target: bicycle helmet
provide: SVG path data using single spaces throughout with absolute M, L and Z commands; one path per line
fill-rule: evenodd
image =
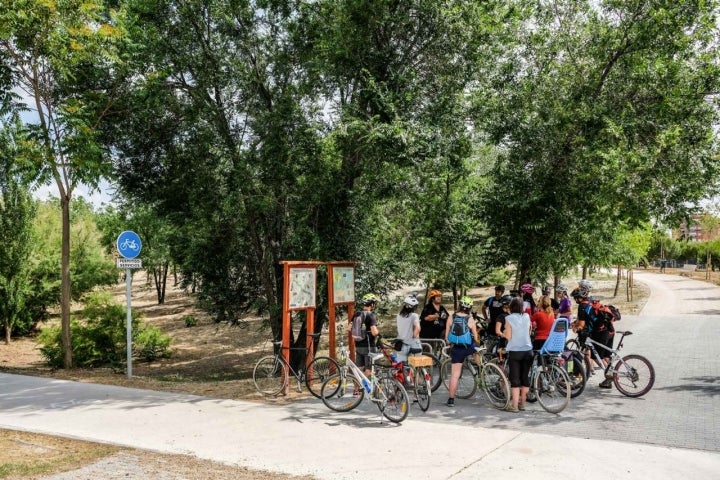
M 407 295 L 403 301 L 403 302 L 405 306 L 413 308 L 417 306 L 419 303 L 417 299 L 414 295 Z
M 525 293 L 531 294 L 535 293 L 535 289 L 534 286 L 528 283 L 521 285 L 521 291 Z
M 470 310 L 473 305 L 473 299 L 467 296 L 464 296 L 460 298 L 460 305 L 461 309 L 466 310 Z
M 570 295 L 575 299 L 582 298 L 582 299 L 586 298 L 589 294 L 589 292 L 580 288 L 581 287 L 576 287 L 578 288 L 573 289 Z
M 578 282 L 578 285 L 581 290 L 585 290 L 589 292 L 592 288 L 592 284 L 589 280 L 583 279 Z
M 436 289 L 433 289 L 429 291 L 428 295 L 428 299 L 431 299 L 436 296 L 442 296 L 442 292 L 441 291 Z
M 368 293 L 363 296 L 361 301 L 364 306 L 372 305 L 377 303 L 380 299 L 373 293 Z
M 509 305 L 513 298 L 511 295 L 505 295 L 500 298 L 500 302 L 502 306 L 504 306 Z
M 567 292 L 567 287 L 563 284 L 558 284 L 556 288 L 556 292 Z

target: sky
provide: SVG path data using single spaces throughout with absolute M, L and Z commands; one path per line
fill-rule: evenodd
M 82 197 L 97 209 L 101 209 L 107 205 L 113 204 L 112 197 L 115 188 L 106 180 L 101 180 L 99 189 L 93 192 L 87 185 L 80 185 L 76 188 L 73 198 Z M 38 188 L 32 193 L 34 197 L 41 200 L 46 200 L 50 198 L 58 198 L 59 196 L 56 184 L 52 183 Z

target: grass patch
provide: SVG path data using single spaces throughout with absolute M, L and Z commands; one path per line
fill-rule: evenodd
M 119 447 L 27 432 L 0 429 L 0 479 L 12 479 L 29 478 L 41 475 L 47 475 L 74 469 L 105 457 L 119 451 Z

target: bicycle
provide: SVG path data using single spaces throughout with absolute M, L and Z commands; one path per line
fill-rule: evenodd
M 342 340 L 340 346 L 340 370 L 326 379 L 321 388 L 321 397 L 325 405 L 332 410 L 339 412 L 347 412 L 353 410 L 365 399 L 375 404 L 381 413 L 381 423 L 383 416 L 392 422 L 399 423 L 405 419 L 409 412 L 409 404 L 407 392 L 403 386 L 396 378 L 389 374 L 385 374 L 379 377 L 375 376 L 375 361 L 383 357 L 382 353 L 373 354 L 372 359 L 371 374 L 369 379 L 364 373 L 348 356 L 348 352 Z
M 650 391 L 654 384 L 655 378 L 654 368 L 649 360 L 641 355 L 633 354 L 621 357 L 619 352 L 622 348 L 625 337 L 632 335 L 632 331 L 616 331 L 615 334 L 620 334 L 620 339 L 617 348 L 610 348 L 591 339 L 587 333 L 580 332 L 577 339 L 569 339 L 564 346 L 569 350 L 577 350 L 582 352 L 585 356 L 589 356 L 590 361 L 586 361 L 587 377 L 591 376 L 594 369 L 603 369 L 605 378 L 612 379 L 615 386 L 622 395 L 634 398 L 639 397 Z M 600 347 L 610 353 L 610 361 L 605 365 L 596 347 Z
M 337 361 L 327 356 L 316 356 L 305 369 L 304 365 L 295 371 L 282 354 L 282 341 L 272 341 L 276 353 L 263 357 L 255 364 L 252 376 L 255 387 L 258 392 L 267 396 L 276 396 L 286 389 L 291 374 L 296 379 L 298 392 L 302 392 L 302 384 L 304 383 L 312 395 L 321 399 L 321 388 L 324 381 L 331 375 L 339 371 L 339 365 Z M 320 337 L 321 333 L 307 334 L 315 341 Z M 304 350 L 306 355 L 311 351 L 307 348 L 290 348 L 290 350 Z
M 571 387 L 572 383 L 565 369 L 559 365 L 558 354 L 542 353 L 534 350 L 532 367 L 529 374 L 530 378 L 530 389 L 527 395 L 527 401 L 533 403 L 537 401 L 543 409 L 550 413 L 559 413 L 566 408 L 571 397 Z M 508 373 L 508 355 L 503 358 L 499 357 L 492 360 L 491 364 L 502 367 L 503 373 Z
M 473 359 L 473 355 L 467 356 L 463 362 L 455 394 L 457 398 L 467 399 L 471 398 L 479 388 L 484 392 L 488 400 L 495 408 L 502 409 L 506 408 L 510 400 L 510 384 L 504 371 L 498 365 L 486 361 L 485 354 L 485 346 L 475 347 L 476 356 L 479 360 L 479 364 Z M 452 362 L 447 350 L 452 347 L 445 347 L 444 354 L 448 357 L 442 362 L 441 375 L 443 384 L 449 389 L 452 367 Z
M 407 366 L 404 362 L 398 362 L 395 355 L 389 352 L 389 346 L 381 342 L 379 345 L 384 357 L 384 362 L 375 362 L 378 367 L 389 369 L 389 373 L 405 386 L 407 391 L 411 387 L 415 397 L 415 401 L 423 412 L 429 409 L 431 397 L 431 375 L 428 369 L 432 367 L 434 359 L 432 357 L 420 354 L 408 356 Z
M 432 365 L 427 368 L 431 376 L 430 380 L 431 392 L 435 392 L 442 383 L 440 369 L 443 357 L 443 350 L 446 346 L 445 340 L 440 338 L 436 339 L 424 339 L 420 339 L 423 349 L 423 355 L 432 358 Z

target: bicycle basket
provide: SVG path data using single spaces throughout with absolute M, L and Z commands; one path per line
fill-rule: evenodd
M 413 367 L 431 367 L 433 364 L 433 358 L 425 355 L 419 355 L 415 356 L 408 356 L 408 364 Z

